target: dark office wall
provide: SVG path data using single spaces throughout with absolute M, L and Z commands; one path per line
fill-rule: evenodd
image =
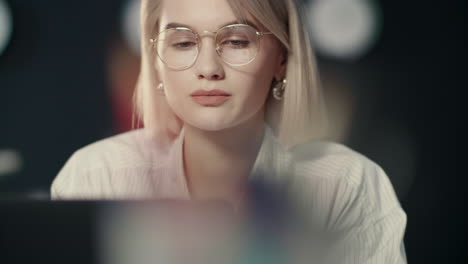
M 118 1 L 9 1 L 14 19 L 14 29 L 11 42 L 6 51 L 0 56 L 0 97 L 1 111 L 0 148 L 18 150 L 24 163 L 23 169 L 14 175 L 9 175 L 2 179 L 0 186 L 1 192 L 27 192 L 37 188 L 45 189 L 73 150 L 109 134 L 111 127 L 105 67 L 106 50 L 113 28 L 117 26 L 116 19 Z

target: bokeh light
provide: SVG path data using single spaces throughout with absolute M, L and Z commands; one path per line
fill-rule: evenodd
M 10 40 L 13 29 L 13 22 L 12 17 L 9 6 L 8 6 L 6 2 L 2 0 L 0 0 L 0 55 L 3 53 L 7 46 Z
M 312 37 L 316 50 L 322 55 L 339 59 L 352 60 L 357 59 L 363 56 L 370 50 L 377 40 L 380 32 L 380 25 L 381 17 L 377 3 L 366 0 L 315 0 L 310 3 L 308 9 L 310 28 Z
M 139 25 L 140 13 L 140 0 L 127 0 L 124 5 L 122 11 L 122 16 L 121 21 L 123 37 L 124 37 L 126 43 L 129 47 L 136 55 L 140 55 L 140 29 Z
M 23 165 L 23 161 L 21 156 L 19 152 L 17 150 L 11 149 L 0 149 L 0 177 L 10 175 L 16 173 L 20 171 Z

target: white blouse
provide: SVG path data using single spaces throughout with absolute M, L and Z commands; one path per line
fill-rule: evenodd
M 328 230 L 335 230 L 343 234 L 340 244 L 342 263 L 407 263 L 403 240 L 407 218 L 383 169 L 364 156 L 341 144 L 322 141 L 311 141 L 286 150 L 279 142 L 267 124 L 263 140 L 249 179 L 288 184 L 291 196 L 305 213 L 310 214 Z M 51 199 L 130 199 L 163 198 L 190 199 L 183 167 L 183 147 L 184 129 L 168 148 L 162 149 L 147 137 L 142 128 L 114 136 L 94 143 L 80 149 L 74 153 L 61 170 L 53 182 L 51 188 Z

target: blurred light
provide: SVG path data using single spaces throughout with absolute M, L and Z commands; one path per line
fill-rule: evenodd
M 380 30 L 380 22 L 381 18 L 378 7 L 375 1 L 365 0 L 315 0 L 310 3 L 308 11 L 312 39 L 318 52 L 323 55 L 340 59 L 357 59 L 366 54 L 376 41 Z
M 136 55 L 140 55 L 140 0 L 127 0 L 124 6 L 122 14 L 121 23 L 123 34 L 124 39 L 127 44 L 130 48 Z
M 321 263 L 320 258 L 323 252 L 318 250 L 316 241 L 322 243 L 325 238 L 311 231 L 311 223 L 303 221 L 294 214 L 287 214 L 289 223 L 281 224 L 268 213 L 264 214 L 266 210 L 253 209 L 252 213 L 236 213 L 228 204 L 213 200 L 204 202 L 183 200 L 165 199 L 152 203 L 132 203 L 105 205 L 100 208 L 97 220 L 97 243 L 99 263 L 119 264 L 124 263 L 140 264 L 159 263 L 169 264 L 182 263 L 200 264 L 217 263 L 266 263 L 270 264 L 283 263 L 297 264 L 302 263 L 310 263 L 310 259 L 319 259 L 316 263 Z M 284 210 L 275 211 L 274 215 L 284 214 Z
M 7 46 L 8 43 L 10 39 L 13 27 L 13 25 L 11 13 L 9 8 L 6 2 L 2 0 L 0 0 L 0 55 L 1 55 Z
M 37 200 L 48 200 L 50 199 L 50 195 L 48 191 L 49 190 L 39 189 L 35 189 L 30 191 L 29 191 L 26 196 L 28 199 Z
M 9 174 L 15 173 L 21 170 L 23 162 L 21 156 L 18 151 L 9 149 L 2 149 L 4 150 L 0 150 L 0 177 L 5 176 Z

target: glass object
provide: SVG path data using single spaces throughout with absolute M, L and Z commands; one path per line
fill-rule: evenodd
M 204 31 L 204 34 L 210 34 L 214 35 L 216 46 L 216 52 L 223 61 L 229 65 L 234 66 L 240 66 L 245 65 L 253 61 L 258 53 L 260 45 L 260 40 L 263 35 L 273 33 L 269 32 L 260 32 L 250 25 L 244 24 L 233 24 L 222 27 L 217 32 Z M 201 37 L 197 32 L 185 27 L 177 27 L 167 29 L 159 33 L 157 37 L 150 40 L 157 53 L 158 56 L 167 67 L 174 69 L 186 69 L 190 67 L 194 64 L 198 57 L 201 45 Z

